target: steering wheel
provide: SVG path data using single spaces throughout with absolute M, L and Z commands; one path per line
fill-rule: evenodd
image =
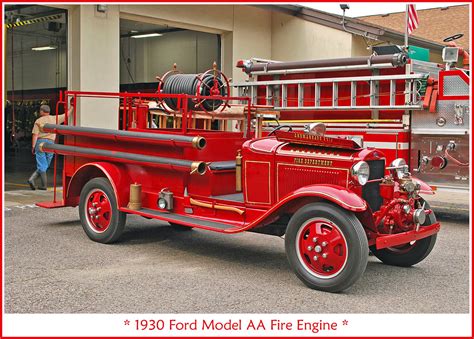
M 292 127 L 288 125 L 282 125 L 278 126 L 271 131 L 268 135 L 269 136 L 273 135 L 275 132 L 283 128 L 288 128 L 288 132 L 291 132 L 292 131 Z
M 444 39 L 443 38 L 443 42 L 450 42 L 461 38 L 465 35 L 461 33 L 457 33 L 459 34 L 455 34 Z

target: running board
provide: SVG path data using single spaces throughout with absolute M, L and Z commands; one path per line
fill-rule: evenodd
M 60 200 L 60 201 L 53 202 L 55 201 L 51 201 L 39 202 L 35 204 L 39 207 L 40 207 L 48 209 L 59 208 L 66 207 L 66 206 L 63 200 Z
M 175 223 L 198 228 L 220 232 L 227 232 L 230 230 L 238 230 L 238 227 L 234 226 L 234 225 L 211 221 L 204 220 L 191 217 L 174 213 L 162 212 L 150 209 L 144 208 L 137 210 L 132 210 L 125 208 L 120 208 L 121 211 L 126 213 L 135 214 L 150 218 L 164 220 L 168 222 Z

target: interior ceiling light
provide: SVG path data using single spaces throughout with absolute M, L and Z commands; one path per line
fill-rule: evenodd
M 156 37 L 161 36 L 164 34 L 156 33 L 148 33 L 146 34 L 132 35 L 131 38 L 141 38 Z
M 42 46 L 40 47 L 33 47 L 32 50 L 34 51 L 38 51 L 53 50 L 58 48 L 55 46 Z

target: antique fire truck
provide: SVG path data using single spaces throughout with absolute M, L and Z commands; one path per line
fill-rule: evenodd
M 389 162 L 383 151 L 372 147 L 364 148 L 351 137 L 327 135 L 325 124 L 315 121 L 307 124 L 304 130 L 292 130 L 291 126 L 279 125 L 265 133 L 265 118 L 278 119 L 280 112 L 273 105 L 254 103 L 247 96 L 232 97 L 228 78 L 215 68 L 199 75 L 181 74 L 175 68 L 160 78 L 157 93 L 105 93 L 65 91 L 58 105 L 68 112 L 69 104 L 74 108 L 64 124 L 45 124 L 42 129 L 64 136 L 64 144 L 42 144 L 43 151 L 64 155 L 62 198 L 57 198 L 55 189 L 54 201 L 37 204 L 46 208 L 77 206 L 84 231 L 91 240 L 102 243 L 113 243 L 123 234 L 127 213 L 168 222 L 173 227 L 180 230 L 200 229 L 230 234 L 248 231 L 284 237 L 288 260 L 296 275 L 311 288 L 333 292 L 346 290 L 361 277 L 367 265 L 369 250 L 379 259 L 389 265 L 410 266 L 421 262 L 432 250 L 440 227 L 430 206 L 419 194 L 433 194 L 431 186 L 411 175 L 406 161 L 400 157 Z M 83 114 L 96 114 L 80 108 L 89 100 L 116 101 L 120 119 L 119 129 L 108 129 L 76 125 L 76 108 Z M 404 87 L 408 74 L 390 80 L 392 88 Z M 399 95 L 390 96 L 390 103 L 398 105 Z

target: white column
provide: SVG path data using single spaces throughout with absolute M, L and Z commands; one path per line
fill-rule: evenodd
M 103 92 L 118 92 L 120 80 L 119 65 L 120 55 L 119 6 L 108 5 L 105 13 L 98 12 L 95 5 L 79 5 L 69 10 L 68 41 L 68 90 Z M 100 99 L 84 98 L 79 101 L 78 110 L 77 124 L 82 126 L 117 129 L 119 124 L 119 99 Z

